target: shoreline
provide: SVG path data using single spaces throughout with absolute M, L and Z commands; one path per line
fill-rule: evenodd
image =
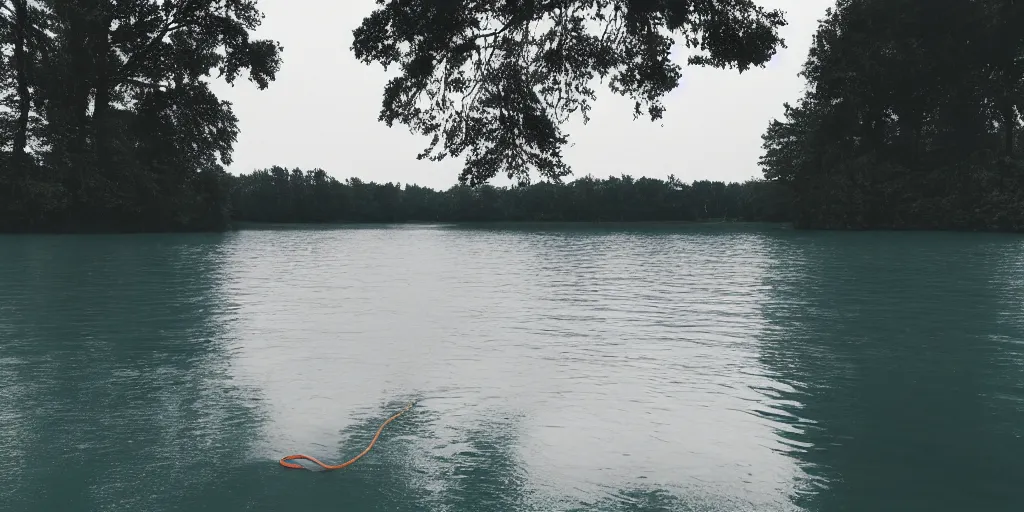
M 994 228 L 986 229 L 946 227 L 942 228 L 898 227 L 863 228 L 835 228 L 799 227 L 789 221 L 769 221 L 717 220 L 664 221 L 650 220 L 626 221 L 410 221 L 379 222 L 369 221 L 289 222 L 234 221 L 222 229 L 157 229 L 153 230 L 137 229 L 99 228 L 76 230 L 45 229 L 35 230 L 0 231 L 0 236 L 25 236 L 38 235 L 61 236 L 117 235 L 217 234 L 224 234 L 242 231 L 264 231 L 343 228 L 422 227 L 474 228 L 493 229 L 613 229 L 646 227 L 661 228 L 705 227 L 765 227 L 776 230 L 801 232 L 848 233 L 931 233 L 1024 234 L 1024 229 L 1006 229 Z

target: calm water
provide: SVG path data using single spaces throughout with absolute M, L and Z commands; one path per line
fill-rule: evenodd
M 646 511 L 1020 511 L 1024 507 L 1024 239 L 1015 236 L 900 233 L 804 233 L 770 227 L 525 228 L 420 227 L 264 230 L 217 235 L 0 238 L 0 508 L 10 510 L 135 510 Z M 413 410 L 388 427 L 371 454 L 346 470 L 331 472 L 285 470 L 276 459 L 299 452 L 339 462 L 361 451 L 381 421 L 413 399 Z

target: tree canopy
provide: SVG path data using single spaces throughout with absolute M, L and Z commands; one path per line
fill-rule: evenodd
M 777 30 L 785 24 L 782 12 L 758 7 L 752 0 L 377 0 L 378 6 L 354 32 L 353 52 L 360 61 L 398 67 L 399 74 L 386 85 L 380 119 L 387 124 L 402 123 L 414 132 L 431 136 L 431 143 L 419 157 L 435 159 L 465 155 L 465 166 L 459 180 L 475 186 L 501 173 L 528 182 L 531 170 L 537 170 L 542 177 L 557 181 L 571 172 L 560 153 L 568 138 L 560 126 L 576 112 L 586 121 L 597 79 L 605 80 L 612 91 L 635 99 L 635 113 L 657 119 L 665 112 L 660 99 L 679 84 L 680 66 L 669 58 L 674 43 L 678 41 L 698 53 L 688 59 L 688 64 L 743 70 L 766 63 L 784 43 Z

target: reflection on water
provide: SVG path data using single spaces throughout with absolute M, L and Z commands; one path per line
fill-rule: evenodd
M 1022 501 L 1024 400 L 1021 243 L 1007 236 L 800 233 L 763 227 L 605 228 L 519 226 L 502 228 L 413 227 L 250 231 L 221 236 L 0 237 L 0 401 L 0 444 L 13 456 L 0 459 L 0 491 L 16 510 L 259 510 L 296 505 L 361 510 L 831 511 L 836 510 L 1011 510 Z M 346 460 L 367 445 L 379 423 L 411 400 L 418 405 L 387 428 L 374 450 L 355 465 L 337 473 L 284 470 L 275 461 L 286 453 L 306 453 L 331 462 Z
M 772 386 L 757 362 L 758 335 L 763 323 L 756 309 L 763 296 L 764 239 L 760 234 L 699 235 L 605 232 L 530 232 L 405 228 L 399 229 L 243 233 L 229 245 L 231 271 L 225 291 L 239 302 L 245 341 L 233 354 L 235 376 L 268 397 L 264 455 L 270 458 L 284 451 L 318 450 L 331 459 L 343 458 L 333 445 L 360 415 L 372 414 L 388 397 L 411 393 L 425 396 L 420 406 L 436 413 L 439 426 L 421 441 L 430 453 L 457 453 L 468 432 L 483 431 L 495 415 L 519 417 L 514 449 L 525 486 L 536 503 L 574 503 L 602 496 L 631 501 L 620 489 L 657 488 L 729 505 L 784 507 L 797 470 L 772 429 L 773 423 L 751 412 L 772 406 L 758 388 Z M 439 469 L 437 487 L 450 477 Z
M 221 457 L 236 458 L 252 440 L 260 421 L 250 390 L 233 385 L 226 374 L 223 333 L 230 323 L 230 300 L 215 293 L 222 237 L 9 237 L 0 242 L 0 384 L 5 399 L 0 434 L 6 456 L 0 459 L 0 489 L 9 510 L 80 510 L 149 509 L 172 500 L 180 492 L 217 478 L 222 469 L 212 462 Z
M 813 480 L 797 502 L 806 509 L 827 511 L 892 510 L 1016 510 L 1021 503 L 1024 447 L 1019 430 L 1024 414 L 1021 373 L 1022 306 L 1018 287 L 1007 301 L 1004 286 L 1020 279 L 1024 268 L 1007 268 L 1008 262 L 1018 261 L 1019 243 L 1013 238 L 940 234 L 870 234 L 844 235 L 797 235 L 773 244 L 773 270 L 766 273 L 772 293 L 763 310 L 768 323 L 762 359 L 779 381 L 789 383 L 795 390 L 783 394 L 789 414 L 804 420 L 784 435 L 802 448 L 794 453 Z M 1016 397 L 996 404 L 993 396 Z

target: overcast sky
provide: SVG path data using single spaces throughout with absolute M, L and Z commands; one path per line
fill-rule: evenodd
M 215 84 L 219 96 L 233 103 L 242 128 L 229 171 L 236 174 L 277 165 L 307 169 L 319 167 L 341 180 L 355 176 L 367 181 L 411 183 L 443 189 L 455 184 L 462 163 L 458 160 L 435 162 L 414 160 L 428 140 L 399 125 L 390 129 L 377 121 L 383 87 L 391 75 L 377 66 L 366 66 L 356 61 L 351 52 L 352 31 L 374 7 L 374 0 L 259 0 L 259 5 L 267 17 L 257 35 L 278 40 L 284 48 L 282 69 L 268 90 L 260 91 L 249 82 L 239 82 L 233 87 Z M 797 75 L 805 57 L 818 20 L 835 0 L 758 0 L 761 5 L 785 10 L 789 24 L 782 32 L 788 44 L 765 68 L 743 72 L 684 66 L 682 84 L 666 98 L 667 115 L 654 124 L 647 118 L 633 121 L 631 101 L 600 89 L 587 126 L 575 121 L 567 127 L 574 147 L 567 147 L 564 154 L 576 177 L 591 174 L 600 177 L 624 174 L 663 178 L 673 173 L 685 181 L 700 179 L 739 181 L 759 176 L 760 136 L 771 119 L 781 116 L 783 102 L 797 100 L 805 85 Z M 509 181 L 500 176 L 491 182 L 499 186 Z

